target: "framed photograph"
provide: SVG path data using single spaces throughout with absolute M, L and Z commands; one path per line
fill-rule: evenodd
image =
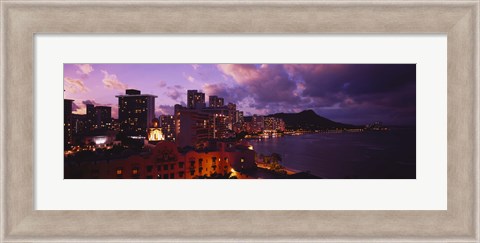
M 65 0 L 51 2 L 1 1 L 1 144 L 1 239 L 5 242 L 30 241 L 147 241 L 160 242 L 183 241 L 325 241 L 434 241 L 479 242 L 479 159 L 478 155 L 479 125 L 479 1 L 382 1 L 378 2 L 272 1 L 155 1 L 81 2 Z
M 416 64 L 64 64 L 64 179 L 416 179 Z M 327 118 L 316 113 L 327 114 Z

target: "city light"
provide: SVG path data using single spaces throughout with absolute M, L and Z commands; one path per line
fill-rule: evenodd
M 165 140 L 165 137 L 162 132 L 161 129 L 157 128 L 150 128 L 148 138 L 149 141 L 158 141 Z
M 106 143 L 107 139 L 107 137 L 103 136 L 98 136 L 93 138 L 95 144 L 98 145 L 102 145 Z
M 153 64 L 148 68 L 123 64 L 103 64 L 105 69 L 111 66 L 119 73 L 119 88 L 111 93 L 93 86 L 89 87 L 90 92 L 84 94 L 64 91 L 64 150 L 65 178 L 154 179 L 239 179 L 262 178 L 266 179 L 333 178 L 370 178 L 368 173 L 384 172 L 373 177 L 415 178 L 415 148 L 407 144 L 414 144 L 415 126 L 415 65 L 399 64 L 384 65 L 376 64 L 334 66 L 311 64 L 242 64 L 206 64 L 202 71 L 210 70 L 206 77 L 192 73 L 191 66 L 182 64 L 170 64 L 176 67 Z M 78 76 L 77 67 L 67 63 L 64 67 L 64 77 Z M 288 100 L 291 89 L 302 86 L 302 91 L 294 94 L 301 99 Z M 103 76 L 100 72 L 92 72 L 91 80 L 97 80 Z M 378 163 L 377 159 L 399 162 L 384 168 L 388 163 Z M 351 166 L 362 162 L 362 168 Z M 158 84 L 158 76 L 165 80 Z M 224 86 L 215 82 L 226 82 Z M 365 168 L 376 168 L 369 172 Z M 102 70 L 100 66 L 91 69 Z M 352 70 L 344 74 L 342 70 Z M 114 68 L 118 65 L 126 68 Z

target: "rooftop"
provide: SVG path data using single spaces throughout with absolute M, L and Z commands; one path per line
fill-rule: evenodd
M 114 97 L 143 97 L 147 96 L 154 97 L 158 97 L 158 96 L 147 94 L 141 94 L 141 92 L 140 90 L 132 89 L 126 89 L 125 93 L 127 94 L 121 95 L 117 95 Z
M 143 97 L 147 96 L 151 97 L 155 97 L 155 98 L 159 96 L 149 94 L 145 94 L 133 95 L 123 94 L 125 95 L 117 95 L 114 97 Z

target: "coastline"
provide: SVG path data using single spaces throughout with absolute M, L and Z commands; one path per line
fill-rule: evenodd
M 262 167 L 258 167 L 250 170 L 236 172 L 236 177 L 239 179 L 324 179 L 315 175 L 314 175 L 307 172 L 290 170 L 284 170 L 286 173 L 281 172 Z
M 268 169 L 272 154 L 277 154 L 276 162 L 290 175 L 303 172 L 308 172 L 323 178 L 334 178 L 338 179 L 353 178 L 389 178 L 404 179 L 415 178 L 415 146 L 401 152 L 396 144 L 408 141 L 415 133 L 415 127 L 392 127 L 387 130 L 371 130 L 360 132 L 347 132 L 337 133 L 311 132 L 300 135 L 285 135 L 281 137 L 257 139 L 248 140 L 257 154 L 257 166 Z M 381 174 L 378 168 L 382 168 L 385 173 Z

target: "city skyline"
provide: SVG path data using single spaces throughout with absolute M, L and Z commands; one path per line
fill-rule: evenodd
M 406 179 L 416 178 L 415 117 L 415 84 L 416 66 L 412 64 L 335 64 L 255 64 L 221 64 L 215 65 L 177 64 L 66 64 L 64 82 L 64 176 L 70 179 L 295 179 L 345 178 Z
M 205 93 L 207 103 L 210 95 L 224 98 L 224 104 L 235 103 L 238 109 L 244 111 L 246 115 L 264 115 L 282 112 L 299 112 L 310 108 L 320 115 L 339 122 L 354 124 L 367 124 L 378 121 L 394 125 L 415 125 L 415 104 L 416 64 L 200 64 L 64 64 L 64 98 L 74 100 L 72 110 L 76 114 L 86 114 L 86 104 L 112 107 L 112 118 L 118 118 L 118 101 L 116 96 L 123 94 L 126 89 L 138 89 L 143 93 L 157 96 L 155 103 L 155 116 L 158 117 L 163 114 L 173 114 L 175 104 L 187 105 L 187 90 L 198 90 Z

